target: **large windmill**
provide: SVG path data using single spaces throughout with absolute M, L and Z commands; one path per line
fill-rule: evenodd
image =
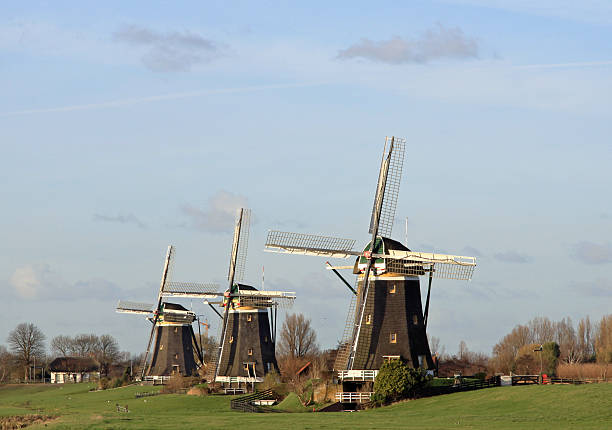
M 475 257 L 470 257 L 418 252 L 411 251 L 401 243 L 390 238 L 394 221 L 405 151 L 405 139 L 386 137 L 369 228 L 371 236 L 363 251 L 353 251 L 355 241 L 349 239 L 275 231 L 269 232 L 266 244 L 267 250 L 281 252 L 339 258 L 357 257 L 354 265 L 333 267 L 328 262 L 328 267 L 338 275 L 354 294 L 349 313 L 345 330 L 334 368 L 339 371 L 340 378 L 349 378 L 353 381 L 364 381 L 373 376 L 384 360 L 401 359 L 413 367 L 434 369 L 426 333 L 432 278 L 470 280 L 476 264 Z M 336 269 L 352 269 L 357 276 L 357 289 L 353 288 L 339 273 Z M 425 310 L 422 306 L 419 277 L 427 274 L 429 281 Z
M 275 354 L 275 339 L 277 314 L 279 306 L 289 306 L 293 304 L 295 293 L 278 291 L 261 291 L 249 285 L 240 283 L 244 277 L 247 255 L 250 218 L 250 210 L 242 208 L 238 210 L 229 265 L 228 278 L 229 284 L 227 290 L 204 295 L 210 305 L 219 305 L 224 307 L 223 314 L 218 313 L 222 321 L 217 360 L 208 364 L 207 380 L 228 384 L 235 383 L 239 385 L 260 382 L 268 371 L 278 370 Z
M 175 254 L 174 246 L 169 246 L 167 251 L 159 290 L 156 304 L 125 301 L 119 301 L 115 311 L 122 313 L 128 313 L 146 315 L 152 324 L 149 338 L 142 366 L 141 379 L 150 378 L 162 378 L 176 374 L 187 376 L 195 374 L 197 370 L 203 363 L 202 353 L 195 336 L 192 325 L 196 319 L 196 315 L 179 304 L 167 302 L 164 298 L 171 297 L 203 298 L 205 294 L 218 290 L 219 285 L 188 282 L 173 282 L 171 278 Z M 153 344 L 151 362 L 147 361 Z M 196 355 L 200 363 L 195 362 Z

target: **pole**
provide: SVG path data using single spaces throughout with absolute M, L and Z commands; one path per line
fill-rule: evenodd
M 357 291 L 352 287 L 336 269 L 333 268 L 331 269 L 349 289 L 354 295 L 357 295 Z M 328 262 L 325 263 L 330 267 L 332 267 L 330 263 Z

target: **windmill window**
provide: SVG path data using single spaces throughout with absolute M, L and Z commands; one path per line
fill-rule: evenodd
M 174 327 L 174 332 L 177 333 L 178 333 L 178 327 Z
M 264 338 L 264 343 L 267 343 L 268 342 L 268 338 L 266 335 Z
M 397 334 L 395 333 L 391 333 L 390 336 L 390 343 L 397 343 Z
M 248 350 L 248 355 L 251 356 L 253 355 L 253 350 L 254 349 L 250 348 Z
M 176 353 L 174 356 L 175 359 L 178 359 L 179 357 L 178 353 L 177 355 Z
M 396 292 L 396 286 L 394 282 L 390 287 L 389 289 L 389 293 L 391 294 L 395 294 Z
M 233 343 L 234 339 L 233 336 L 231 336 L 229 342 L 229 343 Z
M 252 320 L 252 315 L 248 314 L 247 317 L 247 322 L 251 322 Z
M 159 350 L 160 348 L 160 351 L 164 349 L 164 345 L 162 344 L 161 343 Z
M 372 318 L 371 314 L 368 314 L 366 317 L 366 324 L 371 324 Z
M 416 325 L 418 324 L 418 316 L 415 314 L 413 314 L 413 324 Z

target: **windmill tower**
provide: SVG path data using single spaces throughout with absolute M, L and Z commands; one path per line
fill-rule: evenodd
M 167 252 L 156 304 L 152 304 L 120 300 L 115 310 L 120 313 L 128 313 L 146 315 L 152 326 L 142 366 L 141 379 L 164 379 L 172 375 L 179 374 L 185 376 L 193 375 L 202 364 L 201 350 L 196 339 L 192 324 L 196 319 L 196 315 L 179 304 L 164 301 L 164 297 L 191 297 L 202 298 L 205 294 L 218 289 L 218 285 L 187 282 L 175 282 L 171 281 L 175 250 L 173 246 L 169 246 Z M 147 361 L 152 345 L 153 347 L 151 361 Z M 195 360 L 196 355 L 200 363 Z
M 217 360 L 209 365 L 207 379 L 227 385 L 238 384 L 247 387 L 249 383 L 262 382 L 265 374 L 273 370 L 279 371 L 275 355 L 275 337 L 278 308 L 292 305 L 296 293 L 277 291 L 261 291 L 249 285 L 239 283 L 244 277 L 247 255 L 250 215 L 250 209 L 239 209 L 237 217 L 228 274 L 229 285 L 226 291 L 206 294 L 208 305 L 221 305 L 224 309 L 222 315 L 215 310 L 222 320 Z
M 341 380 L 357 382 L 372 381 L 384 360 L 401 359 L 416 368 L 434 369 L 426 334 L 432 278 L 467 280 L 471 278 L 476 262 L 474 257 L 447 255 L 412 251 L 399 242 L 390 238 L 394 221 L 405 151 L 405 140 L 392 137 L 386 137 L 369 227 L 370 239 L 362 251 L 352 250 L 356 241 L 349 239 L 275 231 L 269 232 L 266 244 L 267 250 L 271 251 L 339 258 L 357 257 L 354 265 L 333 267 L 327 262 L 327 268 L 333 270 L 349 288 L 354 295 L 340 349 L 334 366 Z M 425 312 L 422 307 L 419 279 L 420 275 L 428 275 L 429 281 Z M 357 278 L 355 289 L 340 274 L 337 269 L 352 269 Z

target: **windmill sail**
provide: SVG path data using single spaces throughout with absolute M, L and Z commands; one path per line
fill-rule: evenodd
M 234 238 L 228 273 L 228 281 L 238 282 L 243 280 L 245 271 L 248 247 L 251 211 L 248 209 L 240 208 L 238 212 L 234 234 Z
M 198 298 L 205 297 L 214 292 L 219 291 L 220 287 L 218 284 L 212 283 L 179 282 L 175 281 L 165 283 L 162 293 L 162 297 L 185 297 Z
M 378 200 L 383 199 L 382 206 L 380 211 L 378 227 L 378 235 L 385 237 L 391 237 L 394 222 L 404 160 L 406 139 L 394 137 L 386 137 L 379 174 L 377 190 L 374 200 L 370 223 L 369 234 L 374 232 L 374 217 Z M 387 170 L 386 177 L 383 177 L 383 171 Z M 388 162 L 388 169 L 385 168 Z
M 331 257 L 340 258 L 346 258 L 362 254 L 352 250 L 356 240 L 333 237 L 269 230 L 267 240 L 265 246 L 267 251 Z
M 153 314 L 155 304 L 137 302 L 127 301 L 122 301 L 120 300 L 117 305 L 116 311 L 120 313 L 126 313 L 149 314 Z

